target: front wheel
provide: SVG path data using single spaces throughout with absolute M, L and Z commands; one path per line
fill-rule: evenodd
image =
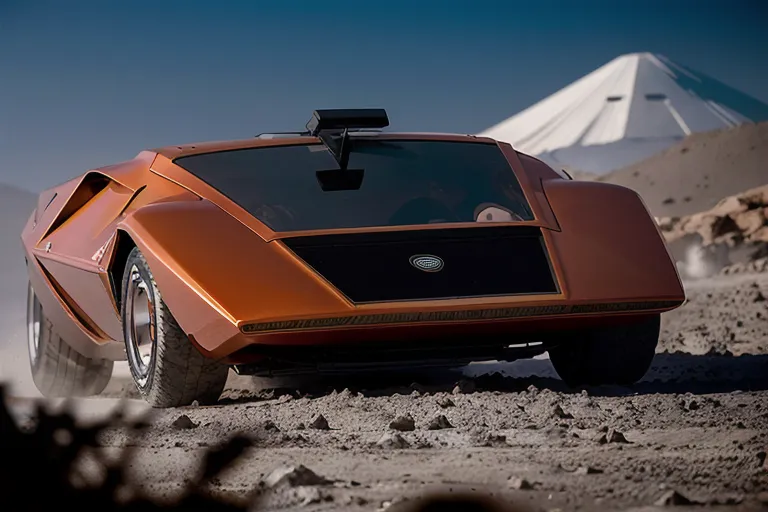
M 97 395 L 105 389 L 111 378 L 114 363 L 110 360 L 88 358 L 71 348 L 59 334 L 44 312 L 31 284 L 28 286 L 27 309 L 27 341 L 30 366 L 34 384 L 44 397 L 80 397 Z
M 217 402 L 224 387 L 228 374 L 228 366 L 203 356 L 192 344 L 178 324 L 165 303 L 144 257 L 138 248 L 134 248 L 128 257 L 123 278 L 121 311 L 128 363 L 134 381 L 141 395 L 152 407 L 176 407 L 190 404 L 195 400 L 202 404 L 211 404 Z
M 615 326 L 596 328 L 584 333 L 580 333 L 571 339 L 549 350 L 550 360 L 561 379 L 570 387 L 577 387 L 585 385 L 631 385 L 642 379 L 650 367 L 655 354 L 660 332 L 660 313 L 637 322 Z

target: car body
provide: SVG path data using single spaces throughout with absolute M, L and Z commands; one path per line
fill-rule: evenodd
M 602 182 L 578 182 L 502 142 L 474 135 L 377 132 L 350 121 L 342 132 L 351 154 L 339 176 L 333 147 L 320 131 L 167 147 L 142 152 L 130 161 L 92 170 L 40 194 L 38 204 L 22 233 L 31 289 L 53 327 L 70 348 L 89 360 L 126 360 L 125 314 L 121 305 L 127 256 L 136 249 L 143 256 L 166 306 L 191 346 L 205 359 L 252 373 L 319 365 L 402 363 L 528 357 L 563 342 L 563 334 L 639 322 L 680 306 L 686 298 L 677 270 L 658 228 L 637 192 Z M 318 183 L 322 172 L 331 172 L 330 187 Z

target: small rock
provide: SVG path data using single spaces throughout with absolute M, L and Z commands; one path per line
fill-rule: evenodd
M 326 418 L 321 414 L 320 414 L 310 423 L 309 428 L 319 430 L 330 430 L 329 424 Z
M 766 297 L 763 295 L 761 291 L 758 291 L 756 295 L 753 300 L 755 302 L 762 302 L 766 301 Z
M 455 403 L 448 397 L 443 397 L 437 401 L 438 405 L 442 408 L 447 408 L 456 406 L 455 405 Z
M 557 404 L 554 409 L 553 411 L 553 415 L 562 419 L 573 419 L 573 415 L 564 411 L 561 406 L 560 404 Z
M 698 503 L 688 498 L 682 494 L 674 490 L 669 490 L 662 495 L 655 503 L 656 506 L 672 506 L 693 505 Z
M 415 423 L 414 419 L 409 414 L 405 414 L 407 415 L 397 417 L 395 420 L 390 423 L 389 428 L 394 430 L 401 431 L 411 431 L 415 430 Z
M 433 430 L 448 429 L 453 428 L 453 426 L 444 415 L 440 415 L 431 420 L 427 428 L 429 430 Z
M 400 497 L 396 497 L 390 500 L 382 501 L 380 506 L 377 510 L 377 512 L 382 512 L 390 510 L 391 507 L 394 511 L 394 508 L 397 504 L 408 502 L 410 498 L 401 496 Z M 398 507 L 399 510 L 403 510 L 402 509 Z
M 187 415 L 181 415 L 173 422 L 171 426 L 176 429 L 193 429 L 198 427 L 198 424 L 194 423 Z
M 604 472 L 602 469 L 595 468 L 590 466 L 582 466 L 577 468 L 573 473 L 577 475 L 600 474 Z
M 394 449 L 404 449 L 410 447 L 409 443 L 399 434 L 394 432 L 385 432 L 381 437 L 376 443 L 376 445 L 383 448 Z
M 422 439 L 417 439 L 414 444 L 415 449 L 424 449 L 431 448 L 434 446 L 429 441 Z
M 198 400 L 193 400 L 193 401 L 190 405 L 190 407 L 195 408 L 199 407 L 199 403 Z
M 279 429 L 276 424 L 272 421 L 270 420 L 266 420 L 262 425 L 262 429 L 269 431 L 279 431 Z
M 699 409 L 699 405 L 697 401 L 694 399 L 688 399 L 684 400 L 682 405 L 684 410 L 687 411 L 693 411 Z
M 292 400 L 293 400 L 293 396 L 289 394 L 283 394 L 278 398 L 277 402 L 281 404 L 288 402 Z
M 758 467 L 762 468 L 762 467 L 766 466 L 766 463 L 767 455 L 766 451 L 761 451 L 757 453 L 758 463 Z
M 361 496 L 350 496 L 352 495 L 346 497 L 343 503 L 345 505 L 364 506 L 368 504 L 368 500 Z
M 300 422 L 296 427 L 297 430 L 305 430 L 306 428 L 305 424 L 302 422 Z
M 507 446 L 508 444 L 505 435 L 492 433 L 488 433 L 483 437 L 482 446 L 488 447 Z
M 316 487 L 298 487 L 296 490 L 296 497 L 301 500 L 301 506 L 306 506 L 319 503 L 326 501 L 333 501 L 333 496 L 322 492 Z
M 610 427 L 607 432 L 598 439 L 599 444 L 618 443 L 631 443 L 626 438 L 624 434 Z
M 264 480 L 265 485 L 271 488 L 283 485 L 294 487 L 305 486 L 328 485 L 333 482 L 317 474 L 303 465 L 278 468 L 272 471 Z
M 512 489 L 519 490 L 530 490 L 534 489 L 534 485 L 530 482 L 523 478 L 512 476 L 508 481 L 508 487 Z

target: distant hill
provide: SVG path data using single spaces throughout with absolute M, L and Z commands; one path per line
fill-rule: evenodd
M 26 298 L 27 280 L 20 237 L 22 229 L 36 205 L 37 196 L 30 192 L 8 185 L 0 184 L 0 284 L 0 359 L 0 380 L 13 378 L 15 387 L 28 389 L 31 385 L 31 377 L 28 373 L 25 332 Z
M 658 217 L 677 217 L 707 210 L 715 206 L 721 199 L 768 183 L 768 121 L 756 124 L 745 124 L 733 128 L 691 135 L 682 141 L 662 152 L 633 165 L 596 178 L 596 180 L 621 185 L 634 189 L 642 196 L 652 213 Z

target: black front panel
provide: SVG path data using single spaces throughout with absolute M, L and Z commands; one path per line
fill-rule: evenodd
M 518 226 L 501 228 L 495 227 L 310 236 L 282 239 L 283 243 L 352 301 L 356 303 L 509 295 L 558 293 L 557 287 L 544 246 L 539 227 Z M 432 255 L 442 259 L 442 268 L 437 271 L 429 265 Z M 419 255 L 428 256 L 420 262 L 426 270 L 421 270 L 412 264 L 413 257 Z

